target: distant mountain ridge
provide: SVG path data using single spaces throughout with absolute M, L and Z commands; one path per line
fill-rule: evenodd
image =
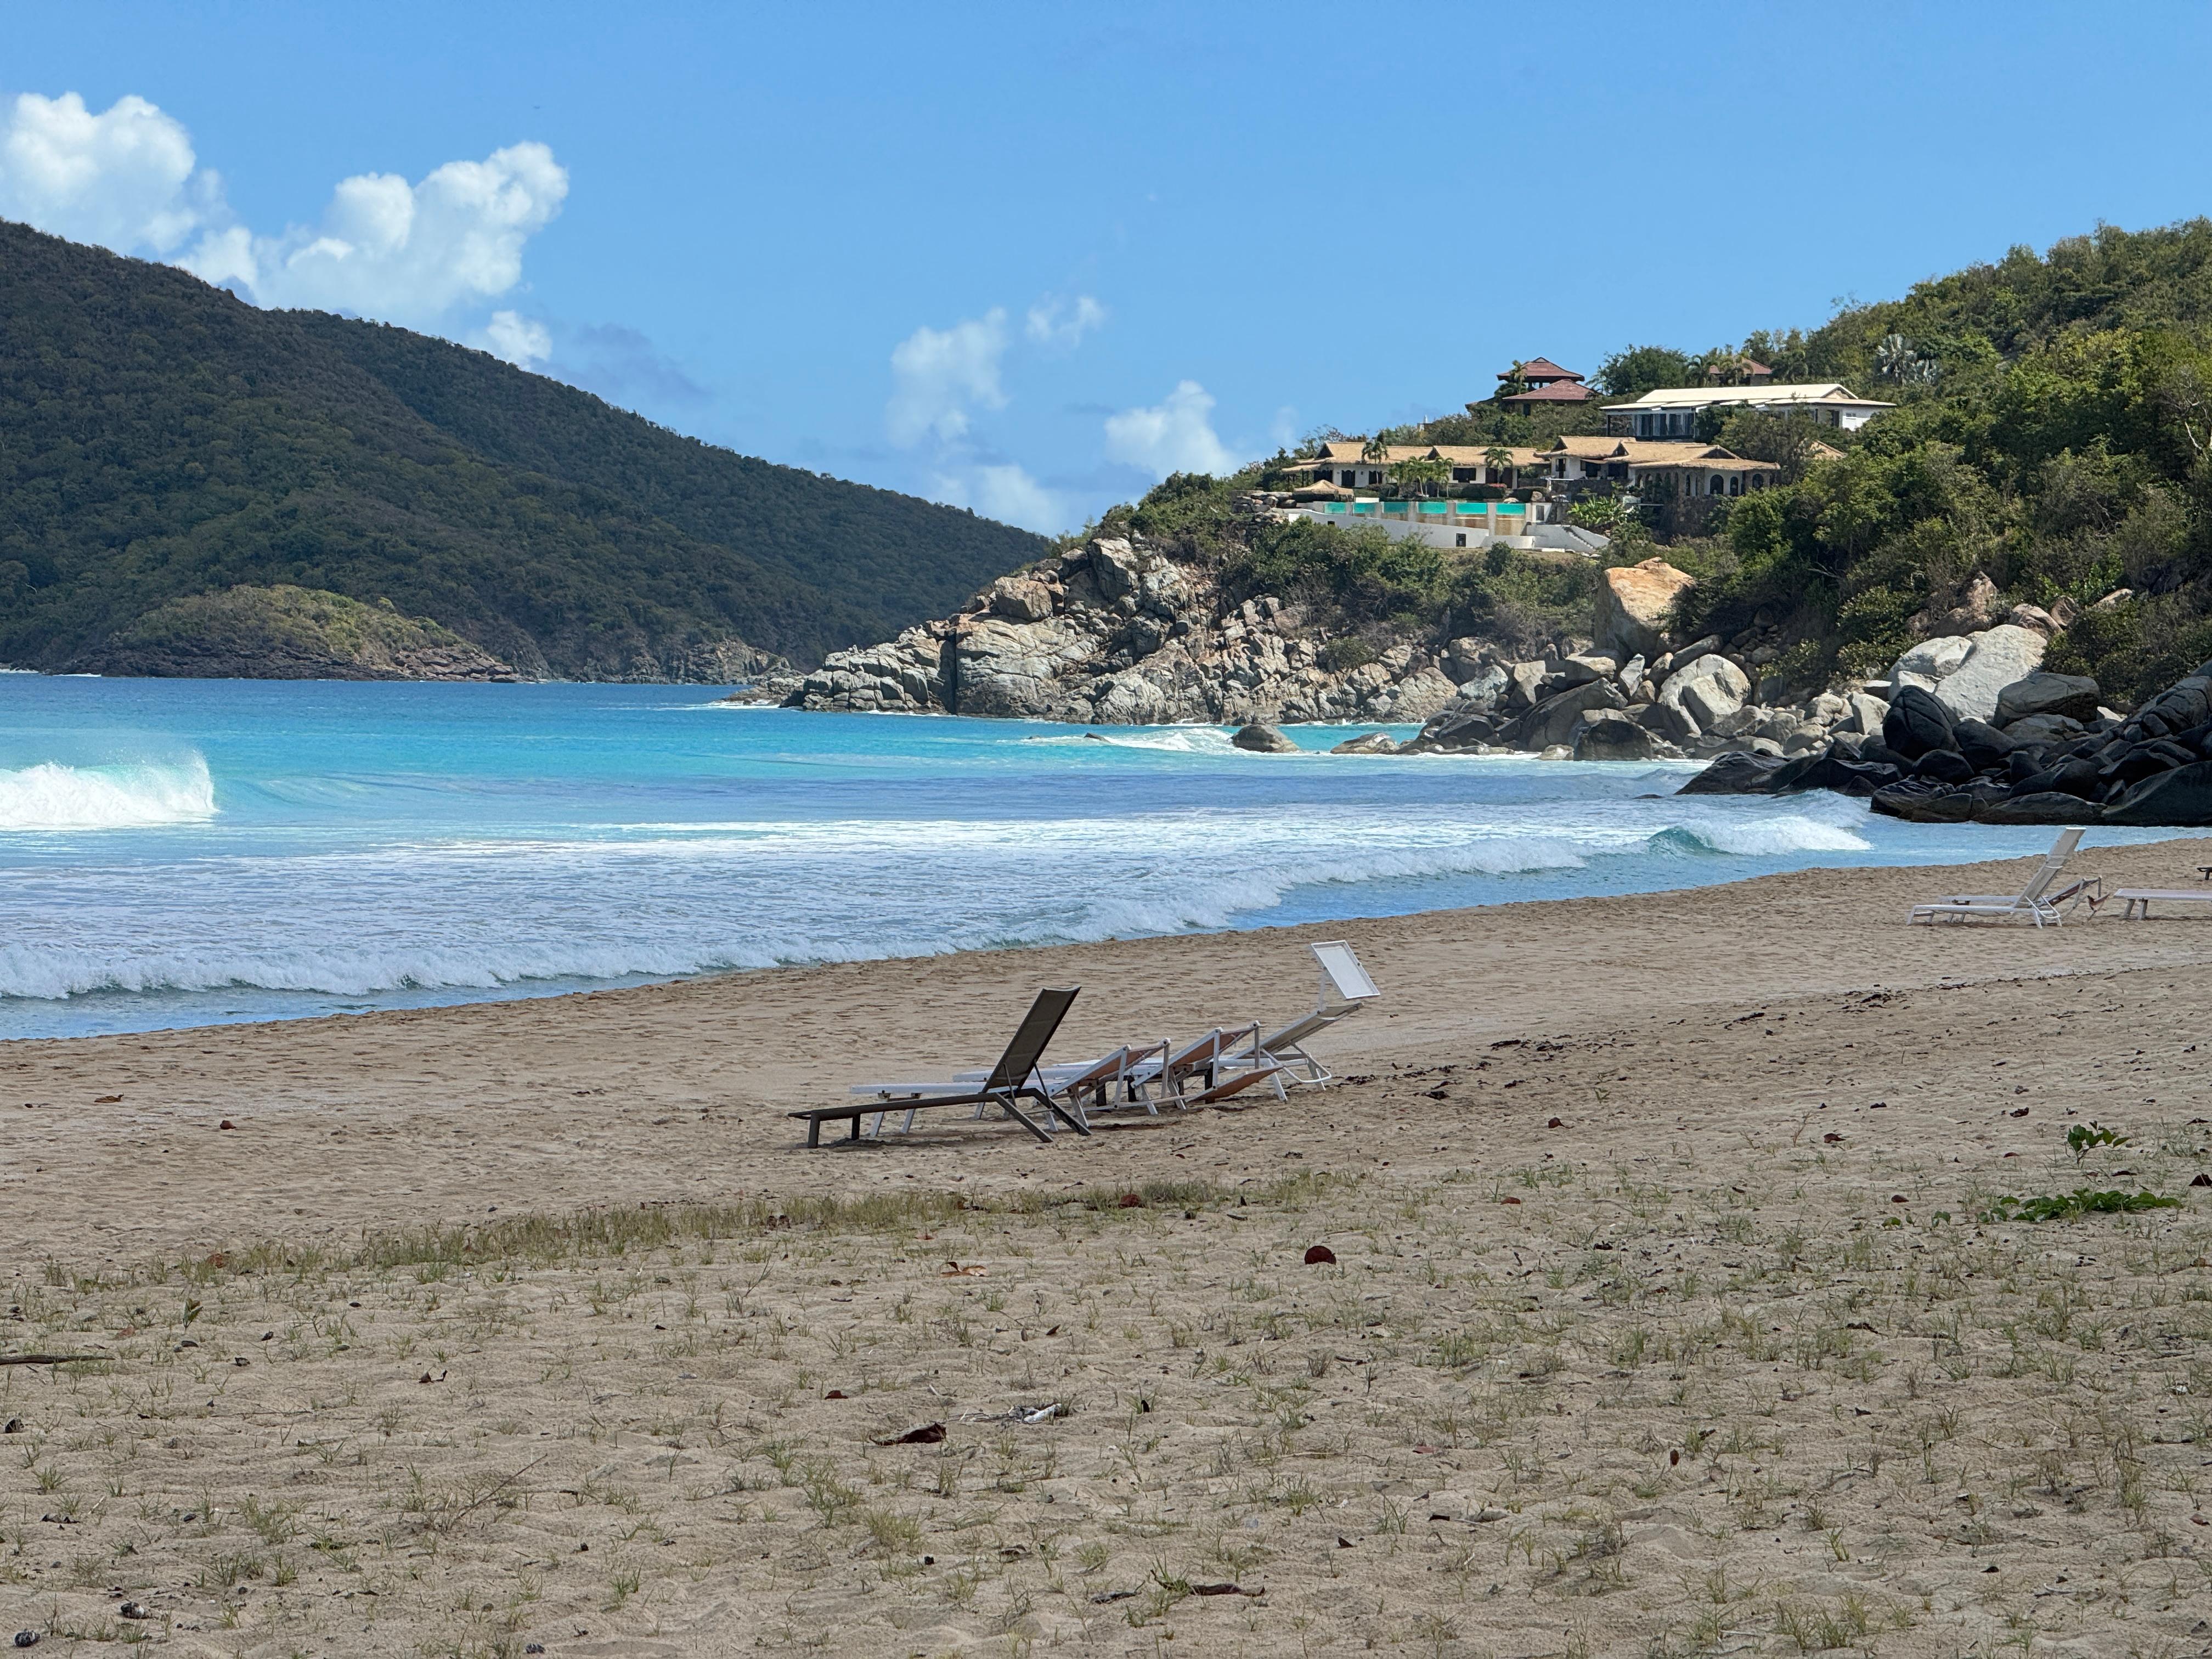
M 526 678 L 709 679 L 755 647 L 806 662 L 947 610 L 980 585 L 1049 550 L 1045 538 L 963 512 L 714 448 L 479 352 L 403 330 L 322 313 L 262 312 L 176 269 L 118 257 L 0 221 L 0 662 L 21 667 L 164 672 L 160 662 L 240 661 L 234 648 L 195 653 L 176 630 L 226 611 L 174 603 L 242 588 L 333 594 L 447 631 Z M 138 621 L 158 611 L 165 652 L 148 653 Z M 314 659 L 290 651 L 270 673 L 309 672 Z

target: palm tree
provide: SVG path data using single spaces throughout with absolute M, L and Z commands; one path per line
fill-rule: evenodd
M 1484 450 L 1483 459 L 1486 472 L 1491 476 L 1488 481 L 1496 482 L 1496 475 L 1504 473 L 1507 487 L 1510 486 L 1515 469 L 1512 453 L 1509 447 L 1500 443 L 1493 443 Z

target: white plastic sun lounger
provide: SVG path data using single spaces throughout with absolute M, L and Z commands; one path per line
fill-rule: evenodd
M 2148 919 L 2153 902 L 2166 903 L 2212 903 L 2212 887 L 2201 887 L 2197 890 L 2152 890 L 2124 888 L 2116 890 L 2107 898 L 2124 901 L 2124 920 Z
M 1312 1012 L 1259 1040 L 1259 1052 L 1282 1068 L 1283 1081 L 1294 1085 L 1318 1085 L 1333 1079 L 1334 1074 L 1304 1048 L 1304 1042 L 1358 1011 L 1381 994 L 1350 945 L 1341 941 L 1316 943 L 1310 947 L 1319 965 L 1319 994 Z
M 1975 918 L 2000 921 L 2032 921 L 2037 927 L 2062 925 L 2063 916 L 2086 898 L 2094 904 L 2101 894 L 2100 879 L 2094 876 L 2077 879 L 2054 891 L 2052 885 L 2078 848 L 2084 828 L 2075 825 L 2062 830 L 2019 895 L 1952 895 L 1936 902 L 1915 906 L 1907 924 L 1947 921 L 1962 921 Z

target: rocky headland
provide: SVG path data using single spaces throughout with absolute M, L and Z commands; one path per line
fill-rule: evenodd
M 1940 632 L 1903 653 L 1885 678 L 1844 681 L 1796 696 L 1774 666 L 1792 642 L 1771 625 L 1680 640 L 1673 617 L 1692 577 L 1658 558 L 1599 571 L 1587 635 L 1563 636 L 1540 657 L 1516 657 L 1486 637 L 1401 635 L 1384 647 L 1346 650 L 1303 605 L 1272 594 L 1236 599 L 1213 568 L 1135 536 L 1099 537 L 991 584 L 953 617 L 921 624 L 880 645 L 833 653 L 815 672 L 767 677 L 739 697 L 814 710 L 947 713 L 1082 724 L 1234 724 L 1239 746 L 1264 752 L 1293 748 L 1275 727 L 1315 722 L 1420 724 L 1411 740 L 1365 733 L 1336 746 L 1352 753 L 1522 753 L 1586 761 L 1711 760 L 1684 792 L 1771 793 L 1822 788 L 1869 799 L 1874 811 L 1923 822 L 2212 823 L 2212 663 L 2130 714 L 2106 707 L 2094 679 L 2042 672 L 2045 651 L 2073 616 L 2022 605 L 1996 614 L 1993 588 L 1978 582 L 1957 610 L 1915 620 Z

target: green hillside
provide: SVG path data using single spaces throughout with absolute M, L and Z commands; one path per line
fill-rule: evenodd
M 1047 550 L 1042 538 L 951 508 L 719 451 L 480 353 L 397 329 L 317 313 L 261 312 L 187 275 L 0 222 L 0 663 L 50 670 L 97 659 L 140 617 L 177 599 L 239 587 L 293 587 L 340 595 L 437 624 L 529 674 L 626 678 L 691 678 L 737 640 L 807 661 L 840 646 L 883 638 Z
M 1795 666 L 1809 684 L 1829 669 L 1880 672 L 1980 574 L 1997 586 L 2004 603 L 2087 605 L 2124 588 L 2132 596 L 2084 616 L 2054 644 L 2049 666 L 2094 674 L 2111 694 L 2128 699 L 2161 686 L 2212 655 L 2212 220 L 2132 233 L 2109 228 L 1921 283 L 1899 300 L 1848 307 L 1814 332 L 1752 335 L 1741 348 L 1788 380 L 1839 380 L 1900 406 L 1840 441 L 1843 456 L 1805 465 L 1795 423 L 1741 415 L 1715 435 L 1739 451 L 1782 460 L 1803 475 L 1788 489 L 1740 501 L 1702 557 L 1701 622 L 1728 629 L 1763 609 L 1788 619 L 1803 640 Z

